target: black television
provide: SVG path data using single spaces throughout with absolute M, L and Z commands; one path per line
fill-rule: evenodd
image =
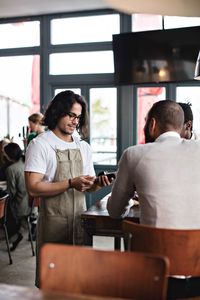
M 115 71 L 114 76 L 116 85 L 136 84 L 143 83 L 176 82 L 193 80 L 194 76 L 195 66 L 199 50 L 200 50 L 200 26 L 196 27 L 191 27 L 174 29 L 138 32 L 124 33 L 113 36 L 114 67 Z

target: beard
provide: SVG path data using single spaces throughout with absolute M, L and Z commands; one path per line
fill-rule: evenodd
M 154 142 L 155 139 L 154 138 L 150 136 L 149 131 L 149 127 L 147 126 L 145 126 L 144 131 L 145 139 L 145 143 L 150 143 Z
M 64 134 L 65 135 L 72 135 L 72 133 L 68 133 L 70 132 L 64 130 L 60 128 L 59 129 L 60 133 Z

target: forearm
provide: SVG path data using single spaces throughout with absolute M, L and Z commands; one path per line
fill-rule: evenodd
M 119 168 L 117 173 L 117 177 L 112 190 L 111 196 L 108 200 L 107 204 L 107 208 L 110 216 L 114 218 L 121 218 L 125 217 L 128 213 L 130 209 L 134 202 L 129 200 L 134 196 L 134 186 L 135 186 L 133 177 L 131 171 L 130 173 L 129 161 L 127 158 L 127 151 L 122 157 L 119 163 Z
M 43 197 L 54 196 L 62 193 L 68 189 L 70 188 L 68 180 L 63 180 L 65 181 L 55 182 L 37 182 L 33 184 L 27 184 L 27 189 L 30 196 L 35 197 Z
M 35 197 L 43 197 L 54 196 L 62 193 L 70 188 L 73 188 L 81 192 L 88 190 L 92 187 L 94 179 L 95 178 L 88 175 L 76 177 L 71 179 L 71 183 L 70 185 L 70 180 L 65 180 L 57 182 L 44 182 L 43 179 L 44 175 L 42 174 L 30 172 L 25 172 L 25 177 L 27 190 L 30 196 Z
M 108 198 L 107 207 L 108 212 L 110 216 L 110 217 L 115 218 L 123 218 L 127 216 L 129 212 L 131 207 L 132 207 L 134 203 L 132 199 L 129 198 L 124 201 L 120 201 L 120 199 L 115 198 L 114 194 L 112 194 L 112 196 Z

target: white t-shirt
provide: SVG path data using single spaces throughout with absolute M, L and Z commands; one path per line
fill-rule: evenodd
M 34 139 L 30 143 L 27 149 L 25 159 L 25 171 L 30 172 L 34 172 L 39 173 L 44 175 L 43 181 L 48 181 L 52 182 L 55 176 L 57 165 L 56 154 L 55 150 L 57 149 L 62 150 L 79 148 L 81 152 L 83 163 L 83 174 L 80 175 L 86 175 L 95 176 L 94 166 L 92 160 L 92 153 L 89 144 L 84 141 L 80 141 L 78 137 L 73 137 L 74 141 L 69 143 L 64 141 L 56 136 L 52 131 L 49 130 L 39 135 Z

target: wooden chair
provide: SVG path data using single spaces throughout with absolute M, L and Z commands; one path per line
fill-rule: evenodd
M 200 230 L 185 230 L 169 229 L 157 228 L 134 223 L 130 221 L 123 221 L 122 225 L 122 229 L 124 233 L 132 233 L 131 246 L 132 251 L 146 252 L 150 253 L 159 254 L 169 257 L 170 261 L 170 275 L 200 276 Z
M 165 257 L 146 254 L 126 252 L 97 250 L 85 247 L 56 244 L 47 244 L 42 247 L 40 255 L 40 268 L 41 288 L 44 290 L 60 291 L 72 294 L 80 294 L 100 296 L 145 299 L 154 299 L 165 299 L 166 295 L 167 281 L 169 262 Z
M 169 229 L 157 228 L 134 223 L 130 221 L 123 221 L 122 225 L 122 229 L 124 234 L 131 234 L 133 238 L 129 239 L 130 244 L 129 247 L 131 251 L 136 251 L 154 254 L 158 254 L 163 255 L 168 257 L 170 261 L 170 275 L 172 276 L 176 275 L 193 276 L 200 277 L 200 230 L 185 230 Z M 200 297 L 200 286 L 199 288 L 198 295 Z M 195 290 L 197 285 L 195 281 Z M 170 284 L 173 278 L 171 278 Z
M 9 263 L 12 264 L 12 259 L 10 251 L 8 236 L 7 228 L 6 223 L 7 219 L 6 221 L 7 213 L 7 203 L 9 196 L 9 195 L 5 193 L 5 195 L 0 197 L 0 223 L 3 227 L 5 235 L 5 237 L 7 248 L 9 259 Z

